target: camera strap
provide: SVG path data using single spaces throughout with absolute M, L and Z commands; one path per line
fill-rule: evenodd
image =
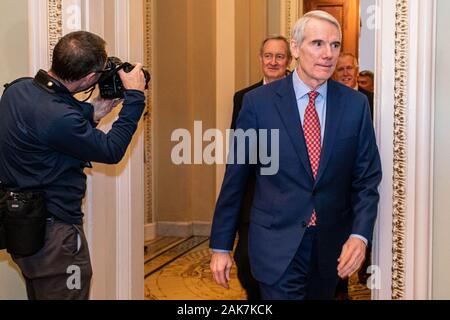
M 80 102 L 84 102 L 83 103 L 88 101 L 91 97 L 95 89 L 96 85 L 95 83 L 94 85 L 87 89 L 84 93 L 84 94 L 88 94 L 87 98 L 86 98 Z

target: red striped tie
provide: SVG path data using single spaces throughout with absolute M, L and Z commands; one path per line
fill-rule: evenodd
M 305 112 L 303 128 L 306 143 L 313 176 L 316 179 L 320 161 L 321 145 L 321 131 L 319 118 L 315 106 L 315 100 L 318 96 L 318 92 L 312 91 L 308 93 L 309 99 L 308 105 Z M 314 208 L 313 210 L 310 221 L 307 227 L 316 225 L 317 218 L 316 213 Z

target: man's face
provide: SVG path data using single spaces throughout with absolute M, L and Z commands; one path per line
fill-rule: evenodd
M 303 42 L 299 44 L 294 41 L 291 42 L 291 50 L 293 55 L 298 61 L 297 71 L 301 80 L 312 89 L 316 89 L 330 78 L 333 74 L 340 51 L 341 45 L 341 41 L 339 31 L 337 27 L 331 23 L 327 21 L 319 19 L 311 19 L 305 27 Z
M 334 77 L 335 80 L 349 87 L 354 88 L 356 87 L 357 80 L 358 70 L 355 64 L 354 58 L 351 56 L 342 56 L 344 57 L 339 57 L 337 63 L 335 72 Z
M 265 43 L 261 57 L 262 69 L 266 82 L 271 82 L 283 78 L 286 74 L 286 70 L 290 64 L 290 60 L 287 53 L 288 48 L 286 44 L 283 40 L 279 40 L 273 39 L 274 40 L 269 40 Z
M 374 91 L 374 85 L 372 79 L 368 76 L 359 76 L 358 79 L 358 86 L 365 90 L 372 92 Z

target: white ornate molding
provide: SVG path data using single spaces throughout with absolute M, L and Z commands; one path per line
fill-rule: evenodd
M 380 212 L 376 229 L 374 257 L 375 264 L 381 267 L 381 287 L 373 292 L 373 299 L 431 299 L 432 226 L 433 158 L 433 137 L 435 46 L 435 1 L 405 0 L 378 0 L 377 22 L 378 26 L 376 45 L 376 123 L 377 135 L 383 166 L 383 180 L 380 187 Z
M 145 224 L 151 224 L 154 222 L 153 212 L 153 154 L 152 133 L 153 123 L 152 92 L 152 82 L 149 83 L 149 88 L 146 92 L 146 110 L 144 116 L 144 154 L 145 178 Z M 144 4 L 145 8 L 144 27 L 145 25 L 144 38 L 144 64 L 152 76 L 153 74 L 152 62 L 153 40 L 153 19 L 152 15 L 153 11 L 152 8 L 154 1 L 150 0 L 145 0 Z
M 291 31 L 294 23 L 299 19 L 303 12 L 303 0 L 280 0 L 280 13 L 281 11 L 280 24 L 281 24 L 280 28 L 282 35 L 290 39 L 291 35 Z
M 407 86 L 408 76 L 407 70 L 408 64 L 408 0 L 397 0 L 396 5 L 395 72 L 395 91 L 394 114 L 394 148 L 393 171 L 393 220 L 392 227 L 393 239 L 392 290 L 392 299 L 400 299 L 404 297 L 405 285 L 405 249 L 406 217 L 407 151 L 407 133 L 408 99 L 407 94 L 408 90 Z
M 49 60 L 51 64 L 52 58 L 53 50 L 56 44 L 62 36 L 62 0 L 48 0 L 48 44 Z

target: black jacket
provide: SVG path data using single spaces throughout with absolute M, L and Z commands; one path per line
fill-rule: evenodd
M 242 204 L 240 216 L 240 221 L 248 224 L 250 217 L 250 211 L 254 193 L 255 187 L 255 175 L 251 174 L 248 179 L 244 197 Z M 245 94 L 263 85 L 263 79 L 261 81 L 239 91 L 235 93 L 233 100 L 233 113 L 232 118 L 231 129 L 235 129 L 238 116 L 242 106 L 243 99 Z
M 372 120 L 373 120 L 374 106 L 373 108 L 374 102 L 374 96 L 373 92 L 368 91 L 361 88 L 358 88 L 358 91 L 362 93 L 367 96 L 369 102 L 370 112 Z
M 23 189 L 37 189 L 45 191 L 48 213 L 72 224 L 81 224 L 83 215 L 81 207 L 86 188 L 86 177 L 83 170 L 90 161 L 105 163 L 117 163 L 122 159 L 134 133 L 145 106 L 145 98 L 142 92 L 134 90 L 126 90 L 124 106 L 108 134 L 96 129 L 92 119 L 93 109 L 92 104 L 79 102 L 63 85 L 53 79 L 55 86 L 48 87 L 35 79 L 22 80 L 14 84 L 5 91 L 0 101 L 0 179 L 11 187 Z M 43 70 L 36 76 L 49 77 Z

